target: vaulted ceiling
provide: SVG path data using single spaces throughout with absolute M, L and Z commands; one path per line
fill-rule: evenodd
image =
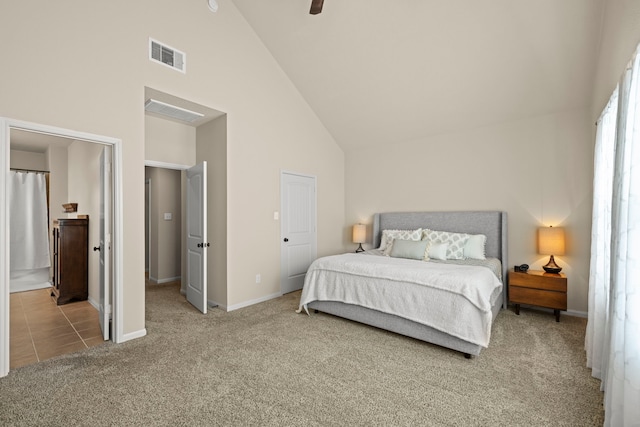
M 593 78 L 598 51 L 603 0 L 325 0 L 323 11 L 320 15 L 309 15 L 310 0 L 233 0 L 245 18 L 338 143 L 346 150 L 375 145 L 401 143 L 436 134 L 454 132 L 572 109 L 589 107 L 591 99 Z

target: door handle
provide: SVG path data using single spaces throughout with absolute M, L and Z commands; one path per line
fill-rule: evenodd
M 100 251 L 100 246 L 96 246 L 98 247 L 93 247 L 93 251 Z
M 284 242 L 288 242 L 289 240 L 289 239 L 285 237 L 284 240 Z

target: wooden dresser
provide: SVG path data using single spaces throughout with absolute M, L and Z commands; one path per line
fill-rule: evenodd
M 58 306 L 72 301 L 87 300 L 88 296 L 88 219 L 59 219 L 54 221 L 53 232 L 53 285 L 52 296 L 56 299 Z
M 556 274 L 535 270 L 530 270 L 527 272 L 516 272 L 512 270 L 509 273 L 509 301 L 515 304 L 516 314 L 519 314 L 520 304 L 525 304 L 539 306 L 553 309 L 558 323 L 560 318 L 560 310 L 567 310 L 567 277 L 562 273 Z

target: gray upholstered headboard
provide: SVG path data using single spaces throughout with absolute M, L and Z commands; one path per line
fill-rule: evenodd
M 507 218 L 507 213 L 500 211 L 453 211 L 451 212 L 408 212 L 380 213 L 374 215 L 373 230 L 373 248 L 379 247 L 381 238 L 382 230 L 389 229 L 407 229 L 428 228 L 434 230 L 486 235 L 486 256 L 500 259 L 502 263 L 502 274 L 504 287 L 503 294 L 503 306 L 507 307 L 507 273 L 508 269 Z

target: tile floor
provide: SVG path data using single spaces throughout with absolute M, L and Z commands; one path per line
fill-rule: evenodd
M 75 302 L 57 306 L 55 302 L 50 295 L 50 289 L 42 289 L 34 291 L 20 292 L 10 294 L 10 370 L 64 354 L 75 352 L 86 348 L 104 343 L 99 323 L 97 310 L 87 301 Z

